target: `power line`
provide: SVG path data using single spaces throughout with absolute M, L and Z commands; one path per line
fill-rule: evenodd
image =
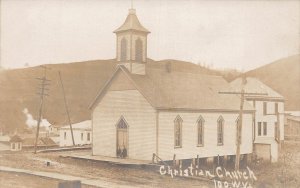
M 239 94 L 241 95 L 240 104 L 239 115 L 239 119 L 237 125 L 237 136 L 236 141 L 237 145 L 236 152 L 235 166 L 235 170 L 239 170 L 240 166 L 240 149 L 242 132 L 243 118 L 243 109 L 244 105 L 245 95 L 267 95 L 267 93 L 261 93 L 245 92 L 244 87 L 247 82 L 246 78 L 244 77 L 242 77 L 242 87 L 240 92 L 235 92 L 227 91 L 219 92 L 219 94 Z
M 62 88 L 64 101 L 66 112 L 67 114 L 70 127 L 71 133 L 72 138 L 73 146 L 75 146 L 74 136 L 73 134 L 73 130 L 72 126 L 69 112 L 67 103 L 65 93 L 64 86 L 62 80 L 61 74 L 59 70 L 58 74 L 59 74 L 60 81 Z
M 37 151 L 38 138 L 39 136 L 39 131 L 42 115 L 43 109 L 44 97 L 49 95 L 49 94 L 45 92 L 49 90 L 48 88 L 45 88 L 51 84 L 48 83 L 52 80 L 49 80 L 46 78 L 47 74 L 47 69 L 50 69 L 45 66 L 39 66 L 44 69 L 44 76 L 41 78 L 35 78 L 40 81 L 41 81 L 40 87 L 38 89 L 40 90 L 39 93 L 37 93 L 40 97 L 40 104 L 38 118 L 36 134 L 35 144 L 34 151 L 35 155 Z

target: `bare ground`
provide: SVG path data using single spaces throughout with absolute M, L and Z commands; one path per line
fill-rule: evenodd
M 42 153 L 34 154 L 31 152 L 9 153 L 0 153 L 0 165 L 33 170 L 56 172 L 66 174 L 88 178 L 97 178 L 101 177 L 108 178 L 110 182 L 120 183 L 124 184 L 124 182 L 129 185 L 133 184 L 138 185 L 146 185 L 154 187 L 172 187 L 176 188 L 183 187 L 214 187 L 214 183 L 201 180 L 186 178 L 181 178 L 177 177 L 173 178 L 169 176 L 161 176 L 159 173 L 158 168 L 138 168 L 126 167 L 104 162 L 97 162 L 58 157 L 61 155 L 72 154 L 76 153 L 82 155 L 90 151 L 69 151 L 65 152 Z M 267 187 L 282 187 L 289 188 L 300 187 L 300 150 L 299 143 L 293 142 L 286 142 L 282 150 L 280 160 L 277 164 L 271 164 L 263 163 L 250 166 L 259 180 L 253 185 L 260 188 Z M 50 166 L 46 166 L 46 161 L 50 161 Z M 19 179 L 12 180 L 10 181 L 19 181 Z

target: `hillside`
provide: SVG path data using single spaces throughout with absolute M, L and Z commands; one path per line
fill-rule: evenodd
M 73 123 L 85 120 L 90 118 L 90 112 L 88 108 L 93 99 L 113 72 L 117 63 L 115 60 L 97 60 L 91 61 L 63 64 L 56 64 L 46 65 L 49 69 L 47 72 L 47 78 L 52 81 L 49 87 L 49 95 L 45 100 L 43 115 L 50 123 L 55 124 L 67 123 L 67 118 L 64 105 L 62 89 L 59 80 L 58 71 L 61 72 L 67 100 L 70 111 L 71 119 Z M 5 70 L 0 72 L 0 126 L 6 131 L 13 132 L 17 126 L 19 130 L 26 127 L 25 123 L 26 118 L 23 112 L 23 108 L 28 108 L 29 112 L 36 118 L 40 102 L 39 96 L 37 94 L 40 81 L 34 78 L 43 77 L 43 69 L 39 67 L 32 67 L 23 69 Z M 150 59 L 147 64 L 147 68 L 164 69 L 167 67 L 174 71 L 185 71 L 197 73 L 217 74 L 217 71 L 210 70 L 191 63 L 173 60 L 164 60 L 156 62 Z
M 295 110 L 300 111 L 300 55 L 296 55 L 285 58 L 279 60 L 261 67 L 244 73 L 245 75 L 255 77 L 257 78 L 266 84 L 285 97 L 286 101 L 286 110 L 292 111 Z
M 113 72 L 118 63 L 113 59 L 111 60 L 100 60 L 80 62 L 64 64 L 54 64 L 48 65 L 47 78 L 51 80 L 51 84 L 49 87 L 49 95 L 45 100 L 43 116 L 52 124 L 60 124 L 67 123 L 67 118 L 63 98 L 63 94 L 59 80 L 58 71 L 61 72 L 67 100 L 69 106 L 72 123 L 76 123 L 90 118 L 90 112 L 88 108 L 93 99 Z M 34 79 L 43 76 L 43 69 L 39 67 L 31 67 L 22 69 L 4 70 L 0 71 L 0 126 L 4 131 L 13 132 L 16 128 L 21 129 L 25 128 L 26 115 L 22 112 L 24 108 L 28 108 L 29 111 L 36 119 L 40 100 L 37 94 L 40 81 Z M 280 93 L 287 99 L 286 106 L 286 110 L 300 110 L 300 89 L 299 85 L 300 81 L 300 66 L 299 55 L 282 59 L 259 68 L 245 73 L 248 76 L 256 77 Z M 221 71 L 213 70 L 188 62 L 173 60 L 168 60 L 154 61 L 149 59 L 147 65 L 147 69 L 162 69 L 168 71 L 176 71 L 217 75 L 223 75 L 228 82 L 241 74 L 235 70 L 229 71 Z

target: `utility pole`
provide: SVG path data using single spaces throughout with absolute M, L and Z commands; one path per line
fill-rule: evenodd
M 237 133 L 236 142 L 237 145 L 236 150 L 235 169 L 235 170 L 239 170 L 240 164 L 240 149 L 242 134 L 243 116 L 243 110 L 245 98 L 246 93 L 247 95 L 267 95 L 267 93 L 257 93 L 245 92 L 244 88 L 247 81 L 245 77 L 242 77 L 241 92 L 218 92 L 221 94 L 240 94 L 240 104 L 239 115 L 239 119 L 237 125 L 237 130 L 236 128 Z
M 58 72 L 62 88 L 64 101 L 66 112 L 67 114 L 70 127 L 71 133 L 72 138 L 73 146 L 75 146 L 74 136 L 73 134 L 73 130 L 72 126 L 69 112 L 67 103 L 65 93 L 64 86 L 62 80 L 60 71 Z
M 34 151 L 35 155 L 37 151 L 38 138 L 39 136 L 39 130 L 42 117 L 42 113 L 44 100 L 44 96 L 49 96 L 46 92 L 46 90 L 50 90 L 46 88 L 49 84 L 50 80 L 47 80 L 46 75 L 47 72 L 46 72 L 48 68 L 46 66 L 42 66 L 40 67 L 44 69 L 44 76 L 41 78 L 36 78 L 36 79 L 41 81 L 41 88 L 38 89 L 40 89 L 40 93 L 37 94 L 40 96 L 40 104 L 38 118 L 36 134 L 35 144 Z

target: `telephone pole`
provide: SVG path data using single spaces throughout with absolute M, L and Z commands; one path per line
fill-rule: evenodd
M 41 78 L 36 78 L 36 79 L 41 81 L 40 87 L 39 90 L 40 90 L 38 94 L 40 97 L 40 103 L 38 117 L 37 127 L 36 134 L 35 143 L 34 152 L 36 155 L 37 149 L 38 140 L 39 134 L 39 130 L 42 117 L 42 113 L 44 101 L 44 97 L 46 96 L 50 96 L 45 92 L 49 90 L 48 88 L 45 88 L 50 85 L 49 82 L 51 81 L 46 78 L 47 70 L 48 69 L 47 67 L 42 65 L 41 68 L 45 69 L 44 70 L 44 76 Z
M 74 136 L 73 134 L 73 130 L 72 126 L 69 112 L 67 103 L 65 93 L 64 86 L 62 80 L 60 71 L 58 72 L 59 74 L 60 81 L 62 88 L 64 101 L 66 112 L 67 114 L 70 127 L 71 133 L 72 138 L 73 146 L 75 146 Z
M 221 94 L 235 94 L 235 95 L 239 94 L 240 96 L 240 104 L 239 115 L 239 119 L 237 125 L 236 132 L 237 130 L 236 145 L 237 143 L 236 151 L 235 168 L 235 170 L 239 170 L 240 166 L 240 148 L 242 136 L 243 115 L 243 110 L 245 98 L 245 95 L 267 95 L 267 93 L 257 93 L 245 92 L 244 88 L 247 81 L 245 77 L 242 77 L 241 90 L 240 92 L 218 92 Z

